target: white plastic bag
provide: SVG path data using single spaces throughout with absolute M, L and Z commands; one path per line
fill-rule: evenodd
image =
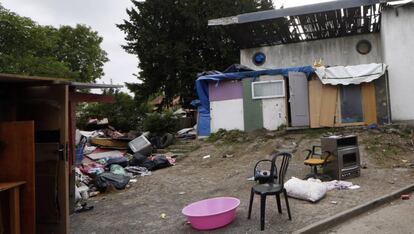
M 322 183 L 318 180 L 303 180 L 293 177 L 287 181 L 284 185 L 288 195 L 292 197 L 313 202 L 315 202 L 323 198 L 328 190 L 326 184 Z

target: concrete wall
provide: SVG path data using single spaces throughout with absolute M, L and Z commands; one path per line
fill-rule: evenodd
M 382 14 L 381 31 L 382 45 L 383 47 L 384 61 L 388 66 L 390 98 L 391 100 L 391 109 L 393 121 L 404 120 L 414 120 L 414 5 L 408 5 L 398 8 L 397 10 L 391 9 L 384 10 Z
M 241 64 L 245 65 L 252 68 L 257 69 L 279 68 L 297 66 L 313 65 L 314 61 L 322 58 L 325 65 L 353 65 L 369 63 L 382 63 L 382 58 L 380 38 L 379 32 L 374 34 L 368 34 L 353 36 L 321 40 L 297 43 L 272 46 L 267 47 L 255 48 L 241 50 Z M 372 49 L 370 53 L 366 55 L 361 55 L 356 50 L 356 45 L 361 39 L 366 39 L 370 41 L 372 45 Z M 258 67 L 253 64 L 252 59 L 253 55 L 261 50 L 266 56 L 266 61 L 264 65 Z

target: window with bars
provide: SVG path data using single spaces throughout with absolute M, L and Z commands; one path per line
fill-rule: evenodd
M 273 80 L 271 81 L 264 81 L 252 82 L 252 98 L 255 99 L 276 98 L 285 96 L 284 81 L 282 80 Z

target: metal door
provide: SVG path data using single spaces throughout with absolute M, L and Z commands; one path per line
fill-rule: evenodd
M 291 119 L 291 126 L 294 127 L 305 126 L 309 126 L 309 111 L 308 88 L 308 82 L 305 74 L 301 72 L 289 72 L 289 85 L 290 97 L 289 99 Z

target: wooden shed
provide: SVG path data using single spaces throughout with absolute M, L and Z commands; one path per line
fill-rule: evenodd
M 309 81 L 309 102 L 310 124 L 310 128 L 351 126 L 389 123 L 391 121 L 388 88 L 388 79 L 386 73 L 386 64 L 363 64 L 347 67 L 339 66 L 327 68 L 317 68 L 316 73 Z
M 65 79 L 25 76 L 5 74 L 0 74 L 0 183 L 21 181 L 26 182 L 20 188 L 20 199 L 14 201 L 5 193 L 0 193 L 0 233 L 33 233 L 69 233 L 69 214 L 71 206 L 69 200 L 72 189 L 70 185 L 71 167 L 73 160 L 74 149 L 75 107 L 76 103 L 82 101 L 111 101 L 111 97 L 77 92 L 78 88 L 118 88 L 122 86 L 78 83 L 69 81 Z M 16 205 L 21 207 L 13 212 L 9 213 Z

